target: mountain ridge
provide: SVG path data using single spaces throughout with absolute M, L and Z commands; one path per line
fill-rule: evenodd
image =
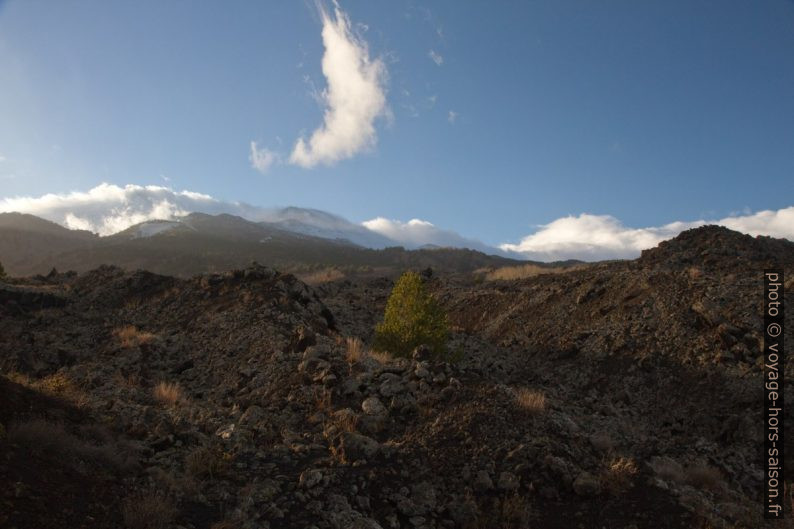
M 324 267 L 344 267 L 350 270 L 380 269 L 393 271 L 406 266 L 431 267 L 452 272 L 472 271 L 477 268 L 503 266 L 522 262 L 463 248 L 407 250 L 397 245 L 377 250 L 363 247 L 347 240 L 319 237 L 315 235 L 287 230 L 278 224 L 254 222 L 231 214 L 192 213 L 175 221 L 145 221 L 116 234 L 102 237 L 87 232 L 70 230 L 31 215 L 0 213 L 0 260 L 10 275 L 44 274 L 53 269 L 85 271 L 103 264 L 117 265 L 127 269 L 145 268 L 157 272 L 181 277 L 242 267 L 254 261 L 293 271 L 309 271 Z

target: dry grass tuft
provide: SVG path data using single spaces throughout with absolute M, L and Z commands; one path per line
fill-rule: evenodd
M 368 349 L 362 341 L 356 337 L 349 337 L 345 339 L 346 349 L 346 358 L 349 364 L 354 364 L 364 362 L 368 358 L 372 359 L 381 364 L 385 364 L 391 362 L 393 358 L 388 352 L 382 351 L 375 351 Z
M 687 274 L 690 280 L 694 281 L 700 279 L 702 276 L 702 270 L 699 268 L 694 266 L 690 266 L 686 271 Z
M 516 391 L 516 401 L 518 406 L 523 410 L 533 415 L 538 415 L 545 411 L 546 407 L 546 397 L 542 392 L 525 388 L 521 388 Z
M 600 479 L 607 491 L 614 495 L 618 495 L 630 487 L 634 478 L 639 474 L 639 469 L 635 460 L 631 458 L 621 456 L 613 458 L 607 462 L 605 468 L 601 471 Z
M 332 392 L 325 388 L 318 389 L 313 389 L 313 398 L 315 406 L 315 411 L 321 413 L 330 414 L 332 410 Z
M 364 346 L 363 342 L 358 337 L 346 337 L 346 360 L 351 364 L 360 362 L 367 357 L 368 352 Z
M 83 390 L 79 388 L 65 372 L 61 371 L 35 382 L 34 387 L 43 393 L 70 401 L 79 407 L 84 406 L 88 401 L 88 397 Z
M 686 469 L 686 481 L 696 487 L 703 489 L 715 490 L 721 488 L 723 481 L 723 477 L 719 470 L 704 463 L 699 463 L 691 466 Z
M 150 493 L 146 494 L 138 494 L 127 498 L 124 502 L 122 508 L 122 512 L 125 525 L 128 529 L 165 529 L 170 526 L 176 514 L 176 510 L 172 501 L 161 494 Z
M 160 382 L 153 388 L 153 395 L 156 400 L 164 405 L 173 406 L 179 403 L 185 402 L 186 399 L 182 390 L 178 383 Z
M 214 479 L 223 473 L 227 466 L 227 461 L 223 453 L 219 450 L 211 448 L 206 446 L 202 446 L 190 452 L 185 458 L 184 464 L 186 472 L 194 478 L 205 478 Z
M 26 375 L 16 372 L 8 373 L 6 376 L 9 380 L 33 390 L 54 397 L 68 401 L 78 407 L 83 407 L 88 403 L 89 399 L 87 394 L 71 380 L 67 373 L 63 371 L 58 372 L 40 379 L 32 379 Z
M 484 277 L 486 281 L 507 280 L 515 280 L 528 278 L 546 274 L 556 274 L 585 269 L 588 266 L 583 264 L 563 267 L 558 266 L 550 267 L 546 267 L 533 264 L 527 264 L 525 265 L 503 267 L 491 270 L 487 269 L 483 270 L 479 270 L 475 273 L 484 273 Z
M 391 362 L 394 358 L 388 352 L 384 351 L 369 351 L 369 357 L 372 358 L 381 364 L 386 364 Z
M 333 414 L 333 423 L 339 432 L 354 432 L 357 430 L 359 417 L 358 415 L 347 410 L 341 410 Z
M 133 390 L 138 389 L 141 385 L 141 376 L 136 373 L 131 373 L 126 375 L 121 372 L 122 371 L 118 371 L 114 374 L 114 378 L 120 387 L 123 387 L 129 390 Z
M 314 286 L 342 279 L 346 277 L 343 272 L 336 268 L 328 268 L 318 271 L 302 274 L 298 274 L 297 277 L 307 284 Z
M 113 333 L 120 341 L 121 346 L 125 348 L 137 347 L 143 344 L 148 344 L 153 342 L 157 337 L 156 335 L 151 333 L 142 331 L 132 325 L 129 325 L 116 329 Z

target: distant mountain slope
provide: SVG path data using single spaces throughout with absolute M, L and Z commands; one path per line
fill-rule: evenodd
M 99 241 L 99 237 L 89 232 L 80 230 L 70 230 L 57 224 L 29 214 L 13 213 L 0 213 L 0 260 L 8 273 L 13 274 L 21 270 L 30 270 L 30 265 L 53 259 L 58 255 L 63 253 L 87 248 Z
M 377 268 L 396 270 L 408 267 L 430 267 L 447 272 L 470 272 L 478 268 L 503 266 L 519 263 L 513 260 L 466 249 L 441 249 L 409 251 L 399 247 L 374 250 L 358 246 L 346 239 L 334 240 L 282 229 L 277 223 L 255 223 L 229 214 L 213 215 L 193 213 L 176 221 L 148 221 L 111 236 L 99 237 L 87 232 L 70 230 L 30 215 L 2 214 L 0 224 L 0 259 L 9 274 L 18 276 L 46 273 L 51 269 L 85 271 L 107 263 L 129 269 L 145 269 L 159 273 L 185 277 L 205 272 L 227 270 L 244 266 L 253 261 L 291 271 L 320 267 Z
M 264 220 L 262 224 L 293 232 L 334 240 L 345 240 L 363 247 L 378 249 L 394 246 L 394 241 L 362 226 L 351 222 L 339 216 L 324 211 L 306 208 L 287 207 L 272 211 L 271 217 Z

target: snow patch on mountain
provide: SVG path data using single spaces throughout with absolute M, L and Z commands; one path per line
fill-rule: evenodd
M 381 249 L 386 247 L 399 245 L 396 241 L 370 230 L 363 226 L 353 223 L 342 217 L 323 211 L 314 209 L 293 207 L 287 207 L 268 211 L 261 223 L 266 224 L 288 231 L 322 238 L 338 240 L 345 240 L 357 245 L 369 248 Z
M 148 238 L 171 230 L 179 226 L 181 222 L 175 221 L 166 221 L 157 220 L 153 221 L 148 221 L 137 225 L 133 227 L 134 231 L 133 238 Z

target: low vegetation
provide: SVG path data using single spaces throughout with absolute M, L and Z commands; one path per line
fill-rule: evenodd
M 83 389 L 78 386 L 71 378 L 68 374 L 62 370 L 42 378 L 36 379 L 20 373 L 13 372 L 5 375 L 11 380 L 21 385 L 49 396 L 64 400 L 74 405 L 79 408 L 84 406 L 88 401 L 88 396 Z
M 526 264 L 524 265 L 502 267 L 494 269 L 480 269 L 475 272 L 475 277 L 479 277 L 487 281 L 508 280 L 515 280 L 528 278 L 546 274 L 556 274 L 585 269 L 587 264 L 580 264 L 569 266 L 542 266 L 535 264 Z
M 129 348 L 151 343 L 156 339 L 156 335 L 148 332 L 141 331 L 136 326 L 128 325 L 115 330 L 114 333 L 120 341 L 120 345 L 124 348 Z
M 342 279 L 346 277 L 345 273 L 337 268 L 328 268 L 306 273 L 298 273 L 297 277 L 307 284 L 314 286 Z
M 358 337 L 349 337 L 345 339 L 346 347 L 346 359 L 351 365 L 362 362 L 369 358 L 373 359 L 382 364 L 387 363 L 393 359 L 387 351 L 374 351 L 366 347 L 366 346 Z
M 358 337 L 349 337 L 345 339 L 346 347 L 346 358 L 348 362 L 352 364 L 360 362 L 366 357 L 368 352 L 365 348 L 363 343 Z
M 228 462 L 222 451 L 208 446 L 201 446 L 191 451 L 185 458 L 185 470 L 190 476 L 200 479 L 207 478 L 211 480 L 216 478 L 222 474 L 228 466 Z
M 601 482 L 609 493 L 616 496 L 628 489 L 639 472 L 639 468 L 635 460 L 631 458 L 622 456 L 617 456 L 606 461 L 605 467 L 601 473 L 600 478 Z
M 449 329 L 447 317 L 440 305 L 427 290 L 419 274 L 410 271 L 404 273 L 397 281 L 388 299 L 383 321 L 376 326 L 374 349 L 380 351 L 386 351 L 397 357 L 408 357 L 414 348 L 420 345 L 427 345 L 436 357 L 443 357 L 446 353 L 446 347 L 449 335 Z
M 532 415 L 538 415 L 545 411 L 546 407 L 546 397 L 542 392 L 526 388 L 521 388 L 516 391 L 516 402 L 519 407 L 526 412 Z
M 155 400 L 165 405 L 172 406 L 176 405 L 186 400 L 182 389 L 178 383 L 166 382 L 163 381 L 158 383 L 153 389 L 153 395 Z

